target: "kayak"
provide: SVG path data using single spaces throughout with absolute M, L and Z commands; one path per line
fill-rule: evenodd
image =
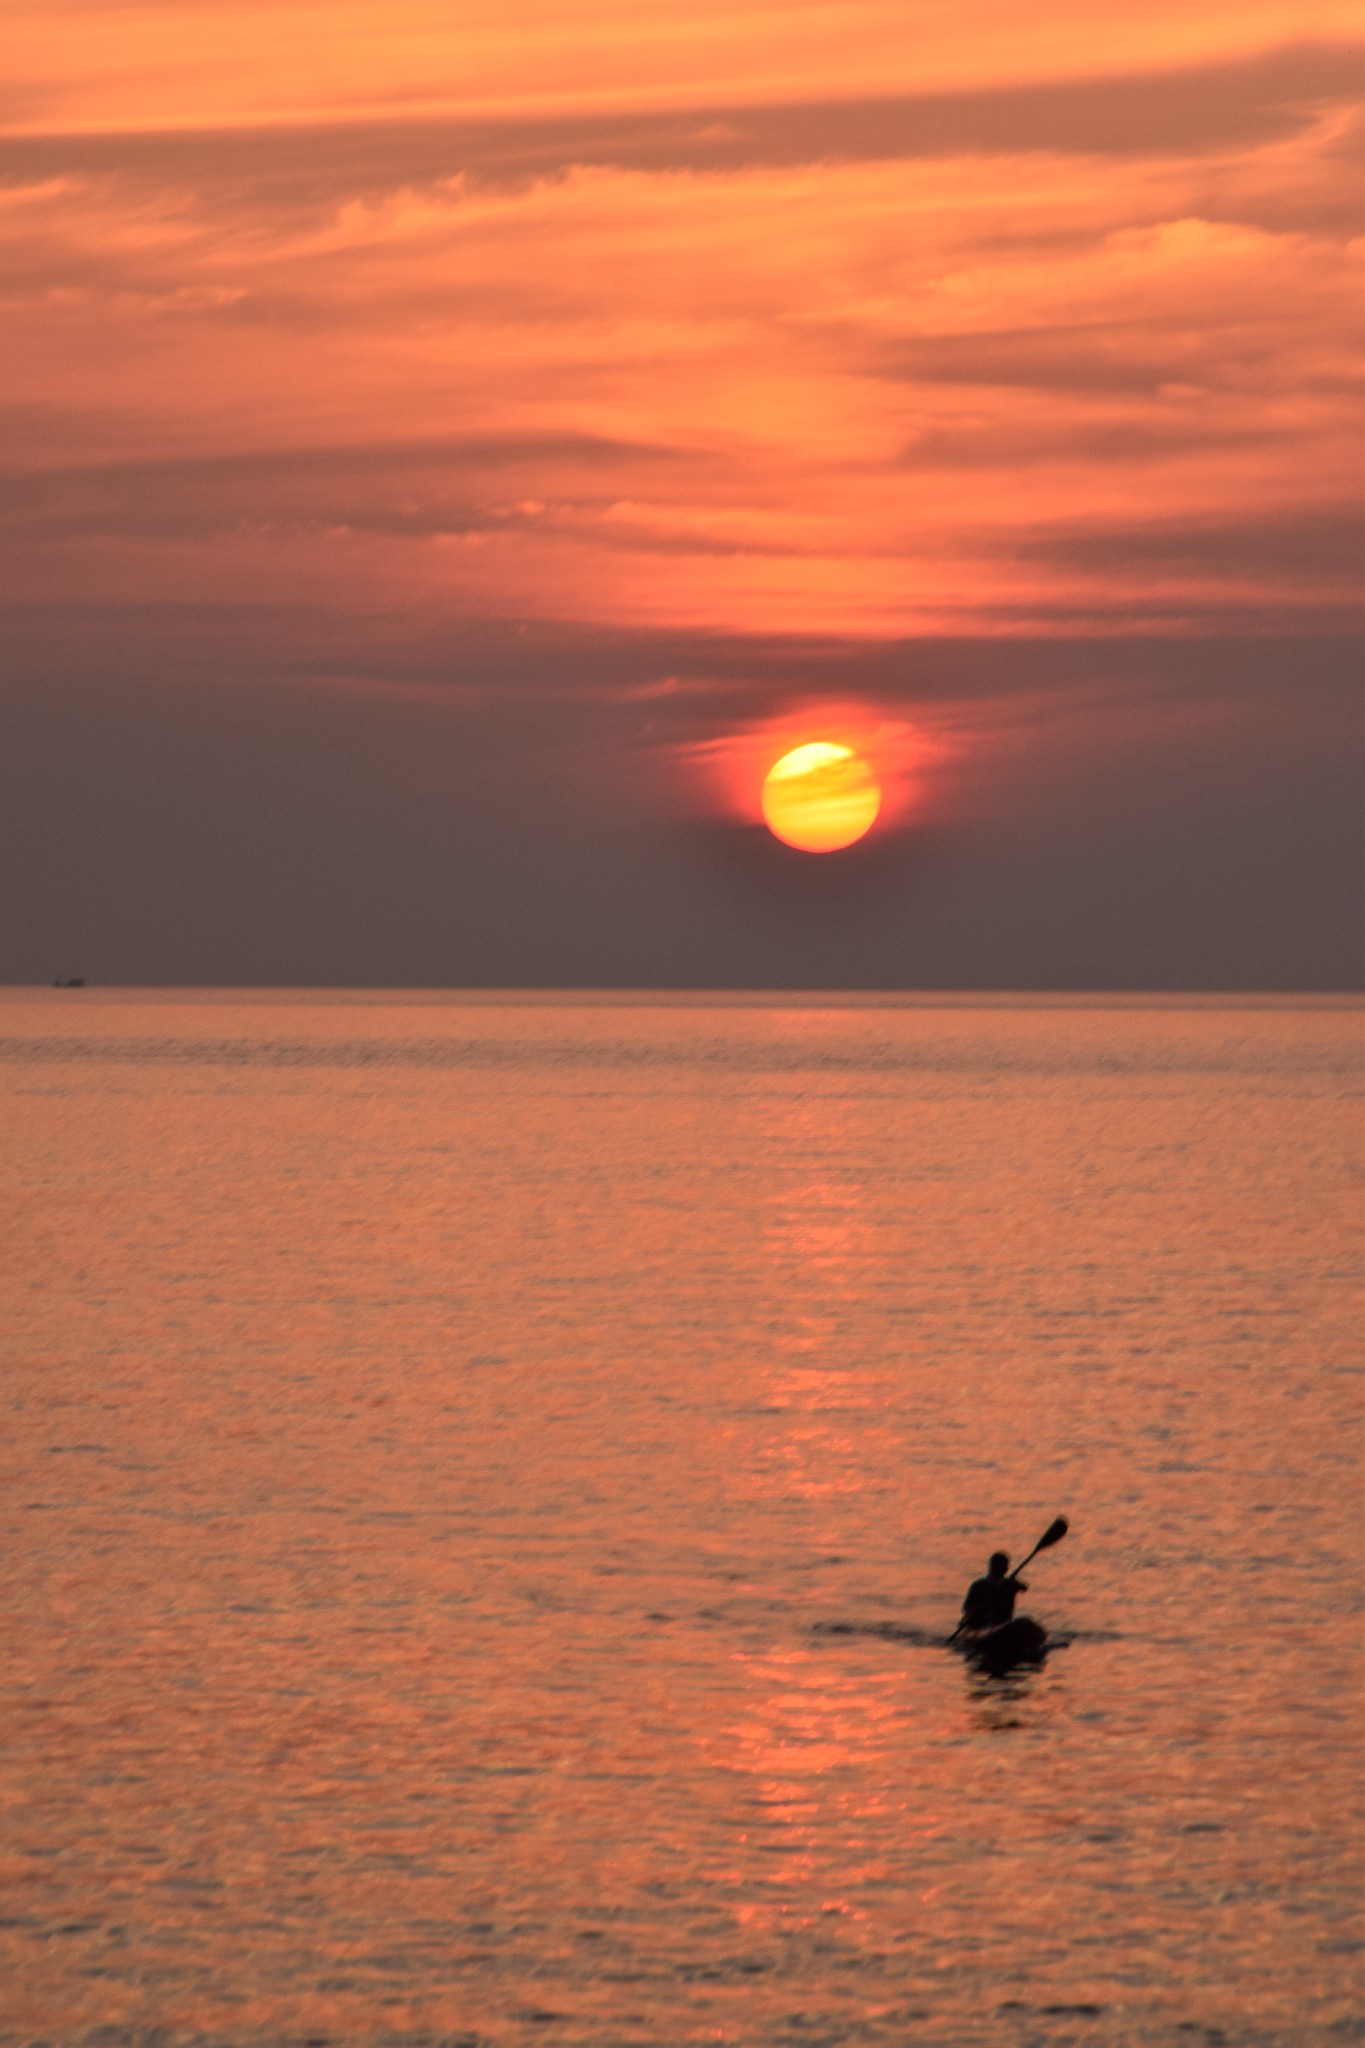
M 1047 1630 L 1030 1616 L 1018 1616 L 1007 1622 L 986 1630 L 964 1631 L 958 1638 L 957 1645 L 967 1659 L 989 1673 L 998 1674 L 1021 1664 L 1041 1662 L 1049 1647 Z

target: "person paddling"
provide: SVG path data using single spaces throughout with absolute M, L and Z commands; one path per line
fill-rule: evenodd
M 973 1581 L 964 1599 L 959 1629 L 978 1631 L 996 1627 L 1012 1621 L 1017 1595 L 1027 1590 L 1026 1582 L 1009 1572 L 1008 1553 L 997 1551 L 990 1557 L 987 1574 Z
M 961 1646 L 970 1655 L 980 1655 L 972 1646 L 972 1639 L 997 1629 L 1007 1629 L 1014 1620 L 1014 1606 L 1018 1593 L 1028 1590 L 1019 1573 L 1040 1552 L 1056 1545 L 1067 1535 L 1069 1524 L 1063 1515 L 1054 1520 L 1013 1573 L 1009 1572 L 1009 1555 L 1001 1550 L 991 1555 L 986 1576 L 973 1581 L 964 1601 L 962 1617 L 946 1641 L 950 1648 L 966 1633 L 968 1641 Z M 1045 1629 L 1025 1615 L 1015 1625 L 1014 1635 L 1026 1637 L 1029 1645 L 1023 1654 L 1033 1657 L 1040 1656 L 1047 1640 Z M 996 1636 L 987 1639 L 998 1647 L 1004 1638 Z

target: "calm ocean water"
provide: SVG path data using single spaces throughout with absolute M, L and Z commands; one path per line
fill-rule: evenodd
M 1340 1003 L 529 998 L 0 992 L 4 1552 L 0 2043 L 117 2043 L 862 2044 L 1340 2044 L 1363 2035 L 1359 1861 L 1360 1485 L 1350 1161 L 1360 1012 Z M 1074 1533 L 1030 1571 L 1029 1609 L 1075 1639 L 1035 1674 L 991 1682 L 939 1648 L 869 1632 L 887 1621 L 941 1634 L 992 1546 L 1024 1550 L 1060 1510 Z

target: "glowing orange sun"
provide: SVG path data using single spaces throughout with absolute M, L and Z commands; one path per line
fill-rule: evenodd
M 865 835 L 879 814 L 882 792 L 867 762 L 847 746 L 826 741 L 800 745 L 782 756 L 770 769 L 762 786 L 761 803 L 764 820 L 774 835 L 790 846 L 810 852 L 828 852 L 851 845 Z

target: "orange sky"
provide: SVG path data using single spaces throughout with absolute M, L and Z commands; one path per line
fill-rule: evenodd
M 381 689 L 412 680 L 392 645 L 490 620 L 543 633 L 721 636 L 880 646 L 918 637 L 1320 633 L 1351 615 L 1357 464 L 1352 238 L 1358 231 L 1359 61 L 1344 4 L 1143 5 L 1106 17 L 1089 5 L 839 0 L 839 5 L 330 1 L 122 4 L 5 5 L 6 61 L 0 160 L 3 505 L 0 604 L 140 608 L 192 644 L 194 615 L 308 614 L 327 630 L 252 641 L 254 663 L 327 671 L 349 619 L 366 650 L 346 681 Z M 694 751 L 773 715 L 769 700 L 697 711 L 675 736 Z M 949 753 L 980 719 L 959 707 L 938 733 Z M 860 688 L 860 716 L 906 715 Z

